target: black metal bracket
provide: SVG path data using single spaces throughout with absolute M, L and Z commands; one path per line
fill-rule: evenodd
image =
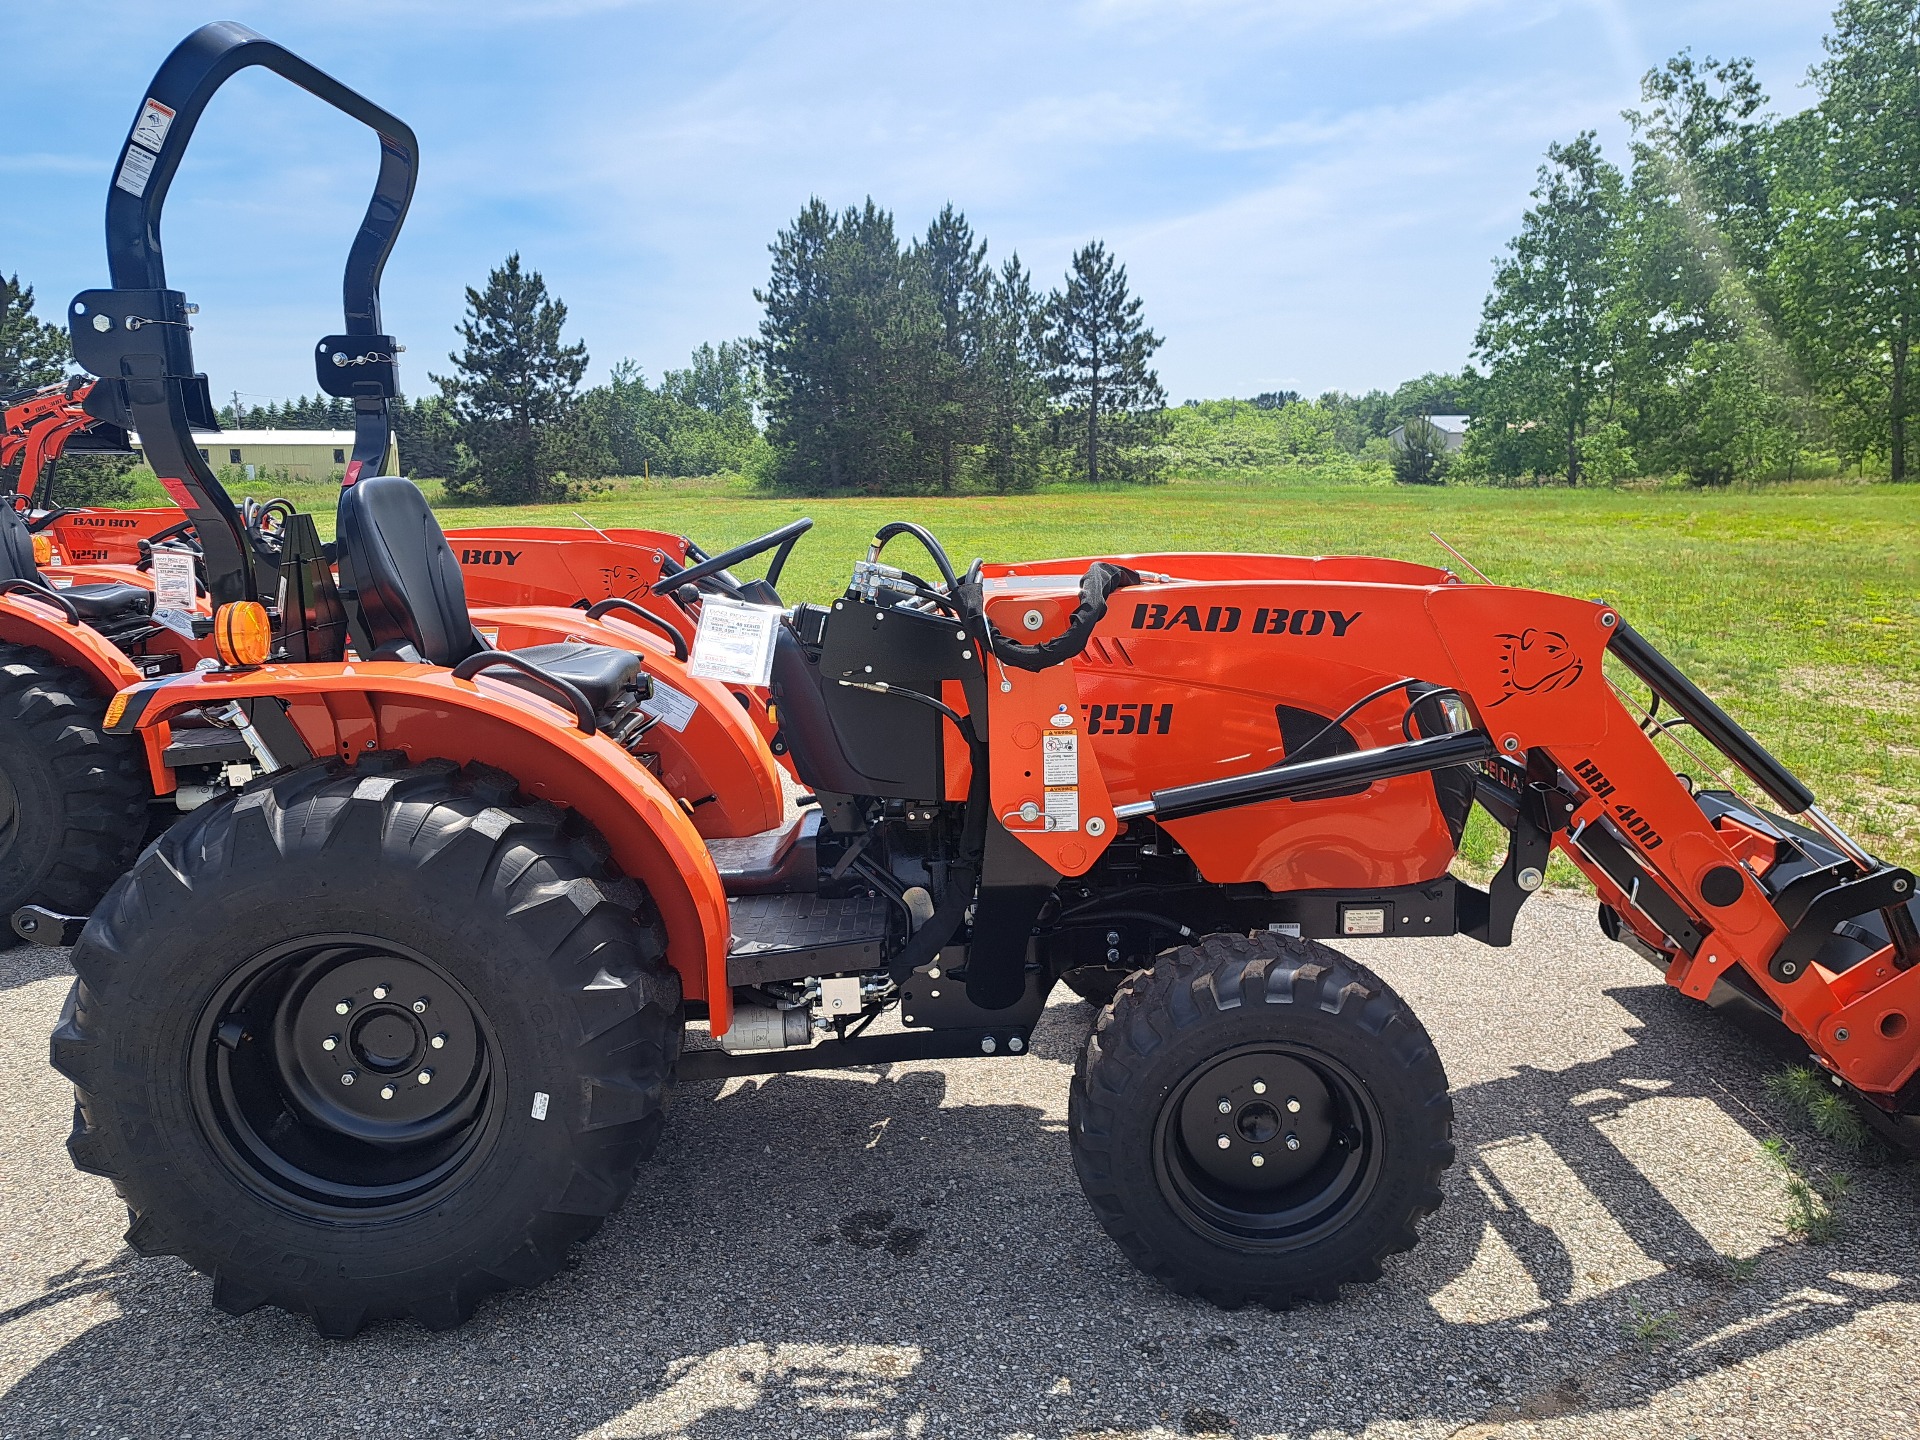
M 38 906 L 28 905 L 15 911 L 11 919 L 12 928 L 22 939 L 47 948 L 65 948 L 76 943 L 89 917 L 67 915 Z
M 329 335 L 318 343 L 315 360 L 317 378 L 320 389 L 332 397 L 348 399 L 371 394 L 391 400 L 398 392 L 396 342 L 391 335 Z
M 1767 964 L 1769 973 L 1776 982 L 1789 983 L 1803 976 L 1837 924 L 1870 911 L 1904 908 L 1914 895 L 1914 875 L 1908 870 L 1890 867 L 1828 886 L 1809 899 L 1797 918 L 1789 921 L 1791 929 Z
M 679 1058 L 675 1075 L 680 1082 L 937 1059 L 1019 1057 L 1027 1052 L 1029 1035 L 1027 1028 L 997 1027 L 989 1029 L 946 1030 L 859 1037 L 784 1050 L 731 1053 L 717 1049 L 684 1051 Z
M 1496 814 L 1511 832 L 1507 856 L 1492 881 L 1482 903 L 1467 902 L 1473 913 L 1466 915 L 1463 933 L 1493 947 L 1510 946 L 1517 914 L 1528 899 L 1542 887 L 1555 833 L 1566 828 L 1565 798 L 1554 787 L 1535 781 L 1527 783 L 1506 809 L 1512 819 Z

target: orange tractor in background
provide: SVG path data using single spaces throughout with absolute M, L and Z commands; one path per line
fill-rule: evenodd
M 905 520 L 882 526 L 831 604 L 786 604 L 769 578 L 731 578 L 754 554 L 789 552 L 807 521 L 652 580 L 649 591 L 700 611 L 688 667 L 667 642 L 553 605 L 496 611 L 498 642 L 481 634 L 454 551 L 411 482 L 377 473 L 394 348 L 367 301 L 410 194 L 415 140 L 399 120 L 242 26 L 198 30 L 162 65 L 118 160 L 108 225 L 113 287 L 77 296 L 69 321 L 100 412 L 137 428 L 201 535 L 223 663 L 134 682 L 113 697 L 104 731 L 137 744 L 159 794 L 181 729 L 247 706 L 266 753 L 253 779 L 178 820 L 85 918 L 51 1058 L 78 1093 L 69 1153 L 125 1198 L 137 1251 L 178 1255 L 210 1275 L 221 1308 L 279 1305 L 342 1337 L 384 1317 L 457 1326 L 486 1295 L 547 1279 L 629 1194 L 677 1080 L 968 1056 L 1019 1064 L 1056 982 L 1100 971 L 1111 991 L 1071 1079 L 1068 1138 L 1093 1217 L 1144 1272 L 1222 1306 L 1330 1298 L 1415 1242 L 1454 1154 L 1447 1075 L 1413 1009 L 1337 943 L 1461 933 L 1503 947 L 1556 850 L 1595 884 L 1603 928 L 1695 999 L 1746 1006 L 1793 1034 L 1887 1134 L 1907 1136 L 1920 1113 L 1920 976 L 1912 873 L 1865 852 L 1819 811 L 1812 794 L 1607 604 L 1488 584 L 1396 560 L 1191 553 L 954 565 L 934 535 Z M 156 250 L 160 199 L 206 98 L 242 66 L 270 67 L 378 132 L 383 170 L 349 270 L 349 333 L 320 342 L 322 382 L 337 368 L 363 426 L 336 517 L 337 580 L 290 516 L 277 616 L 251 593 L 237 517 L 190 442 L 203 387 Z M 1509 830 L 1508 856 L 1484 890 L 1450 868 L 1473 805 Z M 780 805 L 773 756 L 733 695 L 764 686 L 805 798 Z M 1675 772 L 1660 748 L 1681 725 L 1766 800 Z M 653 697 L 683 684 L 695 714 L 669 734 Z M 927 552 L 926 582 L 884 557 L 896 542 Z M 1648 698 L 1609 683 L 1612 660 Z

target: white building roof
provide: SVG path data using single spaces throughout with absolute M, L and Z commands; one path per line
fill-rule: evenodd
M 208 447 L 287 446 L 324 446 L 352 448 L 355 438 L 353 430 L 224 430 L 217 433 L 196 434 L 196 441 Z

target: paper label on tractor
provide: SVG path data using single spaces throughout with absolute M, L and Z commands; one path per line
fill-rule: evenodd
M 683 732 L 698 711 L 697 702 L 690 696 L 664 683 L 656 677 L 652 683 L 653 696 L 640 702 L 641 711 L 655 716 L 675 732 Z
M 500 631 L 499 627 L 475 626 L 476 630 L 486 645 L 490 648 L 498 648 L 498 643 Z
M 174 110 L 149 97 L 144 104 L 131 136 L 133 141 L 157 152 L 161 147 L 175 115 Z
M 180 609 L 157 607 L 153 612 L 152 617 L 154 621 L 183 638 L 191 640 L 196 638 L 193 631 L 191 613 Z
M 183 551 L 156 549 L 152 553 L 152 571 L 155 582 L 154 609 L 192 610 L 195 592 L 195 568 L 193 556 Z
M 137 197 L 143 196 L 156 159 L 153 154 L 133 144 L 129 144 L 115 182 L 117 187 Z
M 753 605 L 721 597 L 709 596 L 702 598 L 702 610 L 687 670 L 694 676 L 754 686 L 765 686 L 770 678 L 775 639 L 783 611 L 776 607 Z
M 1079 782 L 1077 754 L 1077 735 L 1048 733 L 1043 736 L 1043 786 L 1077 786 Z
M 1048 788 L 1045 792 L 1045 803 L 1046 831 L 1051 832 L 1075 832 L 1079 830 L 1079 791 L 1077 787 Z

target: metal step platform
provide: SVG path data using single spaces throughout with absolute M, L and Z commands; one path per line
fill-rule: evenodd
M 883 963 L 889 902 L 883 897 L 862 895 L 830 898 L 808 893 L 733 896 L 728 902 L 732 932 L 728 960 L 728 979 L 732 985 L 759 984 L 848 971 L 878 969 Z

